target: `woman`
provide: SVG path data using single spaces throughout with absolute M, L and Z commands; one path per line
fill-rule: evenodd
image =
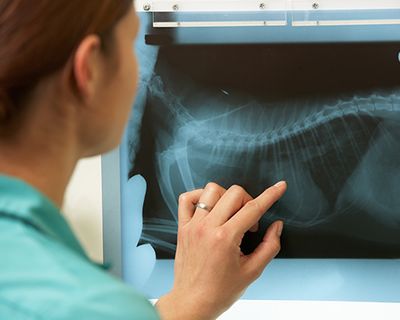
M 138 20 L 130 0 L 38 0 L 33 4 L 31 0 L 0 0 L 0 262 L 0 319 L 158 319 L 212 319 L 224 312 L 261 273 L 269 262 L 279 251 L 283 222 L 277 222 L 268 229 L 263 241 L 251 255 L 243 255 L 239 246 L 245 231 L 256 228 L 258 221 L 268 208 L 284 194 L 287 184 L 282 182 L 268 189 L 255 200 L 240 187 L 234 186 L 227 190 L 211 182 L 204 189 L 188 192 L 179 198 L 179 225 L 174 286 L 170 293 L 160 299 L 155 308 L 145 299 L 89 261 L 75 237 L 59 212 L 66 186 L 79 159 L 108 151 L 118 145 L 134 98 L 138 72 L 132 45 L 138 30 Z

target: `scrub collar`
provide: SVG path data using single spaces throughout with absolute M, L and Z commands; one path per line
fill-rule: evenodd
M 33 187 L 21 180 L 6 176 L 0 175 L 0 218 L 5 218 L 17 220 L 37 230 L 43 234 L 60 242 L 84 258 L 89 259 L 73 233 L 70 227 L 55 204 Z

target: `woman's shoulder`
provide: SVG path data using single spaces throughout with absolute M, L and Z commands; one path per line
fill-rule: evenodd
M 55 239 L 36 233 L 35 229 L 16 224 L 12 220 L 0 219 L 0 250 L 1 254 L 0 273 L 0 314 L 14 312 L 12 319 L 114 319 L 159 319 L 156 311 L 149 301 L 116 278 L 110 275 L 85 257 L 70 249 Z

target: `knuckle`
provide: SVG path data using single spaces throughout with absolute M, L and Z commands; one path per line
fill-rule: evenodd
M 221 188 L 218 184 L 213 182 L 209 182 L 206 186 L 206 189 L 210 191 L 211 192 L 218 192 Z
M 224 242 L 228 239 L 229 235 L 229 234 L 226 229 L 222 228 L 218 228 L 215 233 L 215 240 L 219 243 Z
M 260 267 L 256 267 L 251 269 L 247 272 L 247 274 L 251 281 L 255 281 L 257 279 L 262 275 L 264 268 Z
M 234 237 L 229 233 L 227 229 L 220 227 L 212 233 L 214 234 L 213 235 L 211 241 L 211 242 L 215 248 L 219 248 L 224 250 L 228 248 L 231 248 L 235 241 Z
M 246 208 L 249 209 L 257 211 L 261 211 L 261 208 L 259 202 L 255 199 L 248 201 L 245 205 Z
M 230 189 L 231 191 L 232 192 L 236 194 L 241 194 L 245 192 L 244 188 L 242 186 L 236 185 L 232 185 Z
M 184 193 L 180 194 L 178 201 L 179 199 L 179 203 L 182 203 L 187 202 L 190 196 L 189 192 Z

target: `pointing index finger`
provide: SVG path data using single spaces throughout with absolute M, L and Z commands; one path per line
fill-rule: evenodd
M 250 228 L 256 224 L 265 213 L 267 211 L 271 208 L 273 204 L 281 198 L 285 192 L 287 188 L 287 184 L 285 181 L 281 181 L 266 190 L 259 196 L 253 200 L 250 201 L 245 205 L 226 223 L 228 228 L 229 228 L 234 232 L 242 235 L 247 232 Z

